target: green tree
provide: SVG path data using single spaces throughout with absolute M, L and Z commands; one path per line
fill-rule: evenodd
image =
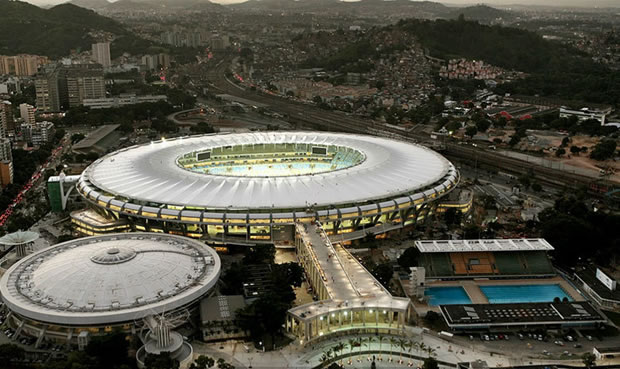
M 560 157 L 566 154 L 566 150 L 562 147 L 561 147 L 556 150 L 555 155 L 558 157 Z
M 228 295 L 232 295 L 243 294 L 243 283 L 245 280 L 247 275 L 243 267 L 238 263 L 233 263 L 224 274 L 221 279 L 222 284 L 221 289 L 221 293 Z
M 121 331 L 101 336 L 96 336 L 92 337 L 85 351 L 88 356 L 95 359 L 105 368 L 111 368 L 119 366 L 128 362 L 127 352 L 129 347 L 129 343 L 125 334 Z
M 61 128 L 57 129 L 56 130 L 54 136 L 54 142 L 60 142 L 60 140 L 64 137 L 66 133 L 65 129 Z
M 486 132 L 490 126 L 491 124 L 488 120 L 484 119 L 483 119 L 476 121 L 476 127 L 478 132 Z
M 450 132 L 457 132 L 461 127 L 461 123 L 457 121 L 451 121 L 445 125 L 445 128 Z
M 281 273 L 287 284 L 296 287 L 300 287 L 304 277 L 304 272 L 302 267 L 298 263 L 294 262 L 287 262 L 289 263 L 275 264 L 272 267 L 274 273 Z
M 200 355 L 190 366 L 190 369 L 205 369 L 213 367 L 215 364 L 215 360 L 212 358 L 204 355 Z
M 449 208 L 445 211 L 444 216 L 445 223 L 449 226 L 461 224 L 462 215 L 462 212 L 459 210 L 455 208 Z
M 425 358 L 423 362 L 423 369 L 439 369 L 439 366 L 437 360 L 431 357 L 427 357 L 429 358 Z
M 76 143 L 80 141 L 85 138 L 85 135 L 81 133 L 76 133 L 72 134 L 70 139 L 71 141 L 71 143 Z
M 466 226 L 463 230 L 463 239 L 479 239 L 482 229 L 478 226 L 474 224 L 473 224 Z
M 5 362 L 9 362 L 14 360 L 18 361 L 19 360 L 23 360 L 25 356 L 25 350 L 22 348 L 14 344 L 0 344 L 0 361 Z
M 590 368 L 596 365 L 596 357 L 593 353 L 589 352 L 587 352 L 582 355 L 582 361 L 584 365 L 586 368 Z
M 478 130 L 476 127 L 477 126 L 468 126 L 465 130 L 465 135 L 470 137 L 471 138 L 472 138 L 477 134 Z
M 257 246 L 253 246 L 247 249 L 246 253 L 243 259 L 243 264 L 259 264 L 263 263 L 272 264 L 274 260 L 275 256 L 275 247 L 272 245 L 259 245 Z
M 406 270 L 407 270 L 411 267 L 417 266 L 419 265 L 419 261 L 421 254 L 417 247 L 408 247 L 398 259 L 398 264 Z
M 134 131 L 133 124 L 129 121 L 122 121 L 120 126 L 118 130 L 124 133 L 130 133 Z
M 603 161 L 611 158 L 615 155 L 616 151 L 616 141 L 612 139 L 604 139 L 595 145 L 590 154 L 591 158 L 599 161 Z
M 166 352 L 162 352 L 161 354 L 155 355 L 147 355 L 145 362 L 145 369 L 179 369 L 179 362 L 170 357 L 170 353 Z
M 216 132 L 215 128 L 210 124 L 205 122 L 201 122 L 196 125 L 190 127 L 190 131 L 194 133 L 204 134 Z
M 392 278 L 394 270 L 390 263 L 386 262 L 387 263 L 380 263 L 373 267 L 370 271 L 373 275 L 384 287 L 389 288 L 389 284 Z

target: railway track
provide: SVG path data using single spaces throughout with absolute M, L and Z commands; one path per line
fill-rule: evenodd
M 308 127 L 333 131 L 368 134 L 418 143 L 430 146 L 436 146 L 437 142 L 424 135 L 413 132 L 409 132 L 388 126 L 381 122 L 353 117 L 340 112 L 326 111 L 313 106 L 290 100 L 277 96 L 242 88 L 224 77 L 228 62 L 220 62 L 217 67 L 208 73 L 207 77 L 212 87 L 224 93 L 269 105 L 271 110 L 285 115 L 287 120 L 299 127 Z M 542 182 L 555 187 L 576 189 L 585 186 L 590 188 L 592 184 L 598 182 L 598 178 L 544 166 L 514 158 L 501 155 L 494 152 L 456 144 L 448 143 L 440 145 L 440 151 L 446 156 L 453 159 L 470 163 L 476 162 L 480 165 L 489 167 L 519 175 L 532 175 Z M 613 183 L 613 187 L 617 187 L 618 183 Z M 598 192 L 593 195 L 603 195 Z

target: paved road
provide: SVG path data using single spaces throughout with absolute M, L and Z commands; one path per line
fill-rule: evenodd
M 423 143 L 430 145 L 436 143 L 428 137 L 415 132 L 406 132 L 389 126 L 384 123 L 366 119 L 362 119 L 339 112 L 322 110 L 313 105 L 279 97 L 268 93 L 252 91 L 233 83 L 223 76 L 231 59 L 224 59 L 214 68 L 208 71 L 207 77 L 211 82 L 211 87 L 229 94 L 253 100 L 270 105 L 271 109 L 287 115 L 287 120 L 303 126 L 314 127 L 320 126 L 324 129 L 368 134 Z M 598 174 L 594 176 L 588 176 L 579 171 L 565 171 L 566 167 L 554 168 L 548 168 L 524 161 L 516 157 L 505 156 L 505 160 L 498 160 L 498 153 L 494 151 L 486 151 L 480 148 L 467 148 L 475 153 L 476 159 L 501 169 L 510 170 L 520 173 L 525 173 L 529 170 L 534 170 L 537 177 L 546 179 L 549 184 L 577 186 L 583 184 L 588 184 L 592 181 L 598 179 Z M 446 143 L 446 153 L 461 157 L 468 152 L 457 145 Z

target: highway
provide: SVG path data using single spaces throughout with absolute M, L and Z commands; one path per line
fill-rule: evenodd
M 563 170 L 546 167 L 515 158 L 501 155 L 496 152 L 470 146 L 451 143 L 439 143 L 427 136 L 414 132 L 410 132 L 386 125 L 385 123 L 351 116 L 341 112 L 327 111 L 310 104 L 303 103 L 262 92 L 243 88 L 229 80 L 225 74 L 231 59 L 224 59 L 207 73 L 207 78 L 210 82 L 210 86 L 220 92 L 265 104 L 273 111 L 285 115 L 285 120 L 295 124 L 297 128 L 310 127 L 317 129 L 374 135 L 408 141 L 434 147 L 441 146 L 440 150 L 447 158 L 464 161 L 518 174 L 534 175 L 541 183 L 556 187 L 566 187 L 575 189 L 584 186 L 588 187 L 593 183 L 597 182 L 598 178 Z M 617 187 L 617 183 L 612 184 Z
M 35 172 L 29 180 L 22 188 L 13 200 L 8 206 L 5 211 L 0 214 L 0 226 L 2 226 L 8 221 L 9 217 L 13 214 L 14 210 L 24 199 L 26 195 L 32 188 L 38 184 L 40 179 L 43 177 L 45 170 L 53 166 L 56 159 L 62 154 L 63 146 L 61 142 L 61 145 L 53 150 L 49 159 L 43 163 L 39 169 Z M 64 138 L 63 141 L 67 139 L 68 138 Z

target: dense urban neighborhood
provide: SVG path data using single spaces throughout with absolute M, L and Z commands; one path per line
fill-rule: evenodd
M 620 163 L 620 3 L 602 0 L 593 5 L 581 0 L 492 2 L 488 5 L 423 1 L 252 0 L 227 4 L 202 0 L 76 0 L 52 4 L 0 0 L 0 367 L 9 369 L 344 368 L 612 368 L 620 365 Z

